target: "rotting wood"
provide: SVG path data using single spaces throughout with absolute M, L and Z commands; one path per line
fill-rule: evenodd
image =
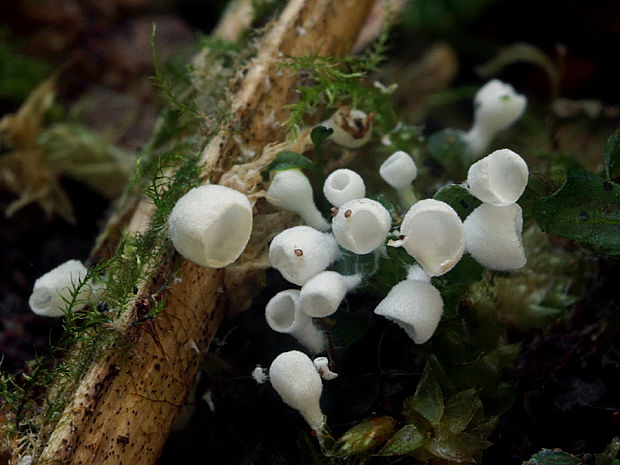
M 160 454 L 179 409 L 192 385 L 200 363 L 226 310 L 223 271 L 199 267 L 186 260 L 182 260 L 173 283 L 158 297 L 166 300 L 165 309 L 157 317 L 138 325 L 131 325 L 131 315 L 135 315 L 135 307 L 125 314 L 126 335 L 133 343 L 124 353 L 113 352 L 94 362 L 82 380 L 40 457 L 39 463 L 88 464 L 153 464 Z M 239 84 L 231 106 L 235 136 L 225 128 L 208 143 L 201 155 L 201 162 L 208 170 L 211 182 L 216 182 L 236 162 L 242 145 L 260 153 L 266 145 L 281 140 L 285 135 L 283 127 L 264 123 L 269 119 L 284 120 L 285 114 L 284 105 L 293 101 L 298 76 L 278 68 L 278 58 L 284 55 L 300 56 L 312 54 L 341 55 L 348 52 L 375 0 L 290 0 L 279 19 L 265 32 L 257 57 L 251 62 Z M 173 274 L 172 261 L 158 271 L 158 282 L 146 283 L 137 295 L 148 298 L 161 283 Z M 133 229 L 140 229 L 148 218 L 145 214 L 141 219 L 133 221 Z M 136 215 L 144 213 L 144 208 L 138 208 Z

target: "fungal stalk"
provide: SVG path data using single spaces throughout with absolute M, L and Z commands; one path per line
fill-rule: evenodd
M 266 200 L 271 204 L 282 209 L 294 212 L 301 216 L 305 223 L 309 226 L 319 230 L 324 231 L 329 229 L 329 224 L 323 217 L 314 203 L 312 187 L 307 177 L 298 169 L 289 169 L 291 170 L 278 171 L 275 175 L 266 193 Z
M 331 380 L 337 378 L 338 374 L 331 371 L 329 367 L 329 362 L 327 357 L 316 357 L 313 361 L 315 367 L 317 371 L 322 378 L 326 380 Z
M 431 284 L 424 281 L 407 279 L 396 284 L 374 310 L 375 314 L 383 316 L 399 325 L 416 344 L 422 344 L 430 339 L 437 327 L 443 312 L 443 300 L 438 290 Z
M 29 304 L 32 311 L 38 315 L 53 317 L 59 317 L 63 315 L 68 303 L 72 298 L 72 294 L 77 288 L 87 275 L 87 269 L 79 260 L 69 260 L 46 273 L 40 277 L 35 281 L 33 291 L 29 299 Z M 85 283 L 81 288 L 76 297 L 76 302 L 83 305 L 85 300 L 91 296 L 93 290 L 91 285 Z
M 397 151 L 382 163 L 379 171 L 381 178 L 397 191 L 402 205 L 406 208 L 410 207 L 418 200 L 412 186 L 412 183 L 417 176 L 417 168 L 413 160 L 410 155 L 403 151 Z
M 339 169 L 332 172 L 327 178 L 323 186 L 323 193 L 329 202 L 336 207 L 340 207 L 346 202 L 364 197 L 366 191 L 364 181 L 358 173 L 349 169 Z
M 508 149 L 501 149 L 494 152 L 473 164 L 469 169 L 467 177 L 466 185 L 471 194 L 483 202 L 496 206 L 506 206 L 515 203 L 525 190 L 528 181 L 529 171 L 526 162 L 516 153 Z
M 361 275 L 344 276 L 334 271 L 324 271 L 317 274 L 304 284 L 300 292 L 299 299 L 299 304 L 302 311 L 309 316 L 322 318 L 331 315 L 336 312 L 347 292 L 357 286 L 361 280 Z
M 391 217 L 388 211 L 379 202 L 365 198 L 348 201 L 341 206 L 332 220 L 332 230 L 338 244 L 348 250 L 357 254 L 368 254 L 384 244 L 391 225 Z
M 201 266 L 212 268 L 222 268 L 233 262 L 241 255 L 249 240 L 252 229 L 252 207 L 247 197 L 243 194 L 233 189 L 219 185 L 207 184 L 190 190 L 176 203 L 169 218 L 169 235 L 176 250 L 185 258 Z
M 523 223 L 521 207 L 517 204 L 500 207 L 483 203 L 474 210 L 465 220 L 463 224 L 465 236 L 466 249 L 477 262 L 492 270 L 503 271 L 516 271 L 523 267 L 527 261 L 522 242 L 522 231 Z
M 278 355 L 271 365 L 269 371 L 269 376 L 273 387 L 285 403 L 298 411 L 315 432 L 322 434 L 325 423 L 325 419 L 320 407 L 320 398 L 322 390 L 322 380 L 311 359 L 300 351 L 290 351 Z
M 426 274 L 433 277 L 442 275 L 452 269 L 461 258 L 465 248 L 463 225 L 459 217 L 452 207 L 445 203 L 434 199 L 426 199 L 418 202 L 412 206 L 406 214 L 401 224 L 400 232 L 403 237 L 401 241 L 393 245 L 402 245 L 405 249 L 421 266 Z
M 314 324 L 311 317 L 301 311 L 299 303 L 299 297 L 300 291 L 292 289 L 280 292 L 273 297 L 266 306 L 265 315 L 266 320 L 271 329 L 277 332 L 291 335 L 297 339 L 301 344 L 313 353 L 319 353 L 326 349 L 327 341 L 324 333 L 317 328 Z
M 470 150 L 476 157 L 485 152 L 497 133 L 509 127 L 521 117 L 525 110 L 527 100 L 523 95 L 516 93 L 512 86 L 494 78 L 478 90 L 474 100 L 474 122 L 470 130 L 464 134 L 464 138 Z
M 343 106 L 334 113 L 327 122 L 323 123 L 326 127 L 333 129 L 333 134 L 329 137 L 337 144 L 350 149 L 358 148 L 366 144 L 371 139 L 374 116 L 374 113 L 367 114 L 361 110 L 353 109 L 348 106 Z
M 308 226 L 298 226 L 284 230 L 273 238 L 269 248 L 269 259 L 271 266 L 277 269 L 287 281 L 302 286 L 311 278 L 325 269 L 336 259 L 338 251 L 336 242 L 331 234 L 321 232 Z

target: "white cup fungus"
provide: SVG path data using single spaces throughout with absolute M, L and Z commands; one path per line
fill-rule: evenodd
M 29 305 L 32 311 L 38 315 L 53 317 L 62 317 L 67 306 L 67 301 L 71 300 L 73 292 L 87 275 L 87 269 L 79 260 L 69 260 L 46 273 L 40 277 L 35 281 L 33 290 L 29 300 Z M 88 284 L 81 287 L 80 291 L 76 297 L 76 302 L 83 304 L 85 299 L 91 297 L 92 287 Z
M 433 199 L 426 199 L 418 202 L 412 206 L 406 214 L 401 224 L 400 232 L 404 237 L 401 244 L 405 249 L 422 267 L 425 273 L 432 277 L 439 276 L 447 272 L 455 266 L 462 256 L 465 247 L 463 225 L 458 215 L 453 208 L 444 202 Z
M 212 268 L 222 268 L 232 263 L 241 255 L 249 240 L 252 228 L 252 207 L 247 197 L 243 194 L 233 189 L 218 185 L 208 184 L 192 189 L 179 199 L 172 211 L 169 220 L 169 235 L 176 250 L 185 258 L 201 266 Z
M 345 106 L 338 109 L 325 124 L 329 128 L 333 129 L 333 134 L 329 137 L 337 144 L 347 148 L 353 149 L 358 148 L 364 145 L 370 140 L 372 133 L 374 114 L 367 114 L 362 111 Z
M 339 169 L 332 172 L 326 179 L 323 188 L 323 193 L 329 202 L 336 207 L 340 207 L 345 203 L 351 200 L 363 198 L 366 191 L 364 182 L 360 175 L 354 171 L 349 169 Z
M 411 185 L 417 176 L 417 168 L 414 161 L 409 154 L 403 151 L 397 151 L 385 160 L 380 167 L 379 172 L 382 179 L 397 191 L 403 205 L 407 208 L 414 204 L 417 200 L 416 196 Z
M 342 205 L 332 220 L 332 231 L 339 245 L 348 250 L 357 254 L 368 254 L 384 244 L 391 225 L 391 217 L 388 211 L 379 202 L 365 198 L 348 201 Z
M 302 311 L 309 316 L 322 318 L 331 315 L 336 312 L 347 292 L 357 285 L 362 280 L 360 275 L 345 276 L 333 271 L 324 271 L 314 276 L 304 284 L 300 292 L 299 299 L 299 304 Z

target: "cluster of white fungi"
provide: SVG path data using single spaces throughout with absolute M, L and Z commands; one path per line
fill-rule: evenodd
M 451 205 L 435 199 L 418 200 L 412 187 L 418 169 L 409 154 L 398 150 L 380 166 L 380 177 L 397 192 L 402 206 L 407 210 L 398 229 L 392 229 L 392 216 L 381 203 L 366 197 L 366 186 L 360 175 L 349 169 L 338 169 L 328 176 L 323 187 L 323 194 L 333 206 L 331 222 L 326 220 L 315 205 L 310 180 L 298 169 L 277 171 L 265 196 L 272 205 L 298 213 L 307 224 L 284 230 L 272 240 L 269 250 L 269 263 L 296 287 L 277 293 L 265 308 L 266 321 L 273 330 L 294 336 L 311 354 L 318 355 L 327 349 L 326 335 L 313 323 L 313 318 L 325 318 L 337 312 L 346 294 L 360 284 L 365 277 L 361 274 L 343 275 L 329 269 L 345 250 L 360 255 L 384 253 L 386 247 L 401 247 L 418 262 L 408 270 L 407 278 L 394 286 L 373 311 L 399 325 L 416 344 L 423 344 L 431 338 L 443 314 L 443 299 L 430 280 L 449 272 L 466 252 L 489 269 L 514 272 L 524 266 L 526 259 L 521 240 L 522 213 L 517 201 L 525 189 L 528 179 L 528 166 L 519 155 L 508 149 L 500 149 L 472 164 L 463 186 L 482 203 L 463 222 Z M 246 247 L 252 228 L 252 206 L 244 194 L 226 187 L 208 184 L 191 190 L 178 201 L 169 218 L 169 234 L 175 249 L 184 257 L 201 266 L 221 268 L 235 261 Z M 283 401 L 300 412 L 312 429 L 320 433 L 325 424 L 319 404 L 323 379 L 332 379 L 338 375 L 329 370 L 327 357 L 318 357 L 314 361 L 299 350 L 281 353 L 270 365 L 269 379 Z M 525 98 L 514 93 L 511 87 L 498 81 L 490 81 L 476 96 L 475 123 L 466 140 L 478 149 L 487 145 L 494 134 L 519 118 L 525 106 Z M 61 316 L 71 289 L 87 272 L 79 262 L 69 261 L 36 280 L 30 304 L 35 313 L 50 316 Z M 349 148 L 356 148 L 367 142 L 372 132 L 372 118 L 360 111 L 345 107 L 334 114 L 326 124 L 335 130 L 331 137 L 334 142 Z M 259 383 L 267 380 L 263 371 L 256 369 L 254 375 Z

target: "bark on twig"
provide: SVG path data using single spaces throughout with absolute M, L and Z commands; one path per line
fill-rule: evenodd
M 175 273 L 176 278 L 158 298 L 165 299 L 165 309 L 155 318 L 138 325 L 132 325 L 128 315 L 135 315 L 135 308 L 125 315 L 125 333 L 133 345 L 122 353 L 115 351 L 94 362 L 82 380 L 56 428 L 52 433 L 40 459 L 41 463 L 89 464 L 152 464 L 160 454 L 180 407 L 192 385 L 200 363 L 226 310 L 223 271 L 199 267 L 184 259 Z M 282 126 L 266 124 L 265 120 L 284 120 L 287 112 L 281 108 L 294 100 L 298 77 L 277 67 L 281 55 L 301 56 L 310 54 L 341 55 L 348 52 L 375 0 L 290 0 L 279 18 L 266 32 L 261 41 L 257 57 L 250 64 L 238 84 L 230 109 L 234 117 L 235 138 L 226 128 L 213 138 L 203 150 L 200 161 L 207 169 L 211 182 L 217 183 L 238 159 L 241 145 L 261 153 L 266 145 L 281 140 L 285 135 Z M 155 281 L 142 286 L 138 295 L 147 299 L 173 274 L 171 260 L 158 271 Z M 140 230 L 149 218 L 139 206 L 132 222 L 132 229 Z

